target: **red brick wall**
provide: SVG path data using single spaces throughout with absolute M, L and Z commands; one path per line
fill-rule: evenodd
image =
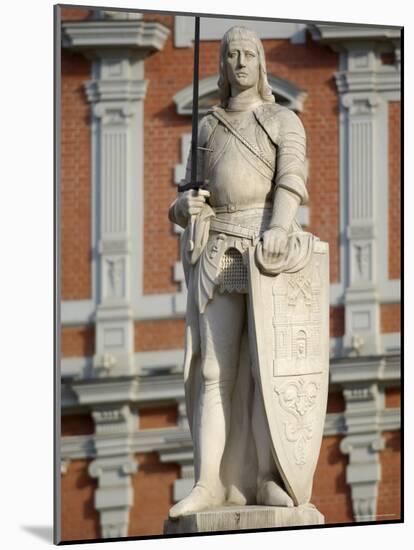
M 75 414 L 73 415 L 63 415 L 61 419 L 61 436 L 63 437 L 67 436 L 88 435 L 93 434 L 95 430 L 93 420 L 90 414 Z
M 328 47 L 319 45 L 308 38 L 306 44 L 291 44 L 288 40 L 264 41 L 268 73 L 289 80 L 307 92 L 308 96 L 304 104 L 304 110 L 300 115 L 307 134 L 307 154 L 309 158 L 309 173 L 308 188 L 310 197 L 311 223 L 310 228 L 320 239 L 328 242 L 330 246 L 330 282 L 338 282 L 339 272 L 338 241 L 339 237 L 339 182 L 338 109 L 338 97 L 333 76 L 338 67 L 338 55 Z
M 400 519 L 401 487 L 401 456 L 400 431 L 393 432 L 384 432 L 383 436 L 385 440 L 385 448 L 380 454 L 380 459 L 382 475 L 382 479 L 379 488 L 377 512 L 377 520 L 385 520 Z
M 389 260 L 388 267 L 390 279 L 400 279 L 400 243 L 401 235 L 400 226 L 401 175 L 400 171 L 401 167 L 401 139 L 400 116 L 400 102 L 390 102 L 389 105 L 389 233 L 388 256 Z
M 337 307 L 330 307 L 330 337 L 339 337 L 345 335 L 345 310 L 343 306 Z
M 178 288 L 172 280 L 172 268 L 179 255 L 177 236 L 173 234 L 167 218 L 168 207 L 176 195 L 176 189 L 173 183 L 173 167 L 181 161 L 180 140 L 182 134 L 191 132 L 191 117 L 177 116 L 172 96 L 192 82 L 193 59 L 193 48 L 174 49 L 172 32 L 162 52 L 153 56 L 145 61 L 145 77 L 150 81 L 145 105 L 145 196 L 144 293 L 171 292 Z M 328 48 L 309 41 L 303 45 L 295 45 L 286 40 L 270 41 L 263 41 L 266 54 L 268 72 L 289 80 L 308 92 L 304 113 L 300 114 L 308 135 L 308 154 L 310 158 L 310 172 L 309 183 L 311 215 L 311 231 L 330 243 L 331 282 L 337 281 L 339 273 L 338 240 L 339 199 L 338 190 L 338 127 L 337 98 L 333 76 L 338 67 L 338 56 Z M 218 74 L 219 41 L 201 42 L 200 51 L 200 78 Z M 151 15 L 147 19 L 156 19 L 171 29 L 172 17 L 159 16 L 155 18 Z
M 63 300 L 88 299 L 91 295 L 91 271 L 90 267 L 91 257 L 91 206 L 90 167 L 91 163 L 89 113 L 90 109 L 85 99 L 84 82 L 90 78 L 91 63 L 79 54 L 73 54 L 62 49 L 61 108 L 61 269 L 61 288 Z
M 81 7 L 77 8 L 67 8 L 61 7 L 61 21 L 76 21 L 86 19 L 90 15 L 93 10 L 89 10 Z
M 312 497 L 311 501 L 325 517 L 325 523 L 346 523 L 353 522 L 352 503 L 350 489 L 346 482 L 345 474 L 347 462 L 347 457 L 341 453 L 339 446 L 342 436 L 328 436 L 323 438 L 322 445 L 317 468 L 315 473 L 314 480 Z
M 385 391 L 385 408 L 399 408 L 401 405 L 401 391 L 399 387 L 397 388 L 387 388 Z
M 168 407 L 162 407 L 143 409 L 139 409 L 139 429 L 141 430 L 174 427 L 177 425 L 177 406 L 170 406 Z
M 381 304 L 380 317 L 381 333 L 385 333 L 400 332 L 401 328 L 401 309 L 400 304 Z
M 339 413 L 345 411 L 345 403 L 342 391 L 330 391 L 328 395 L 327 413 Z
M 160 463 L 157 453 L 148 453 L 146 454 L 137 454 L 137 458 L 139 465 L 139 469 L 133 478 L 134 503 L 130 511 L 129 536 L 161 535 L 163 532 L 163 521 L 167 518 L 169 509 L 173 504 L 172 498 L 174 481 L 179 477 L 180 467 L 175 464 L 164 464 Z
M 69 465 L 67 473 L 61 476 L 61 536 L 64 541 L 87 539 L 95 539 L 100 536 L 99 521 L 99 514 L 94 508 L 94 492 L 97 487 L 97 480 L 90 477 L 87 470 L 90 460 L 72 460 Z
M 81 326 L 77 327 L 65 327 L 61 329 L 61 357 L 73 357 L 92 356 L 94 352 L 95 334 L 95 330 L 93 326 Z
M 134 339 L 135 351 L 152 351 L 166 349 L 182 349 L 184 346 L 185 320 L 160 320 L 158 321 L 148 321 L 136 323 L 134 327 Z

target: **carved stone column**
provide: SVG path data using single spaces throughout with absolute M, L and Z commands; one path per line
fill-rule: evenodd
M 399 281 L 389 281 L 388 272 L 388 111 L 388 101 L 400 101 L 400 69 L 399 56 L 400 30 L 396 28 L 328 25 L 310 25 L 313 39 L 329 46 L 339 53 L 339 70 L 335 76 L 339 96 L 341 220 L 340 227 L 342 238 L 340 243 L 341 261 L 341 285 L 344 289 L 345 319 L 345 335 L 343 339 L 343 351 L 345 355 L 376 355 L 382 353 L 380 322 L 380 302 L 399 302 Z M 383 63 L 382 54 L 394 54 L 395 60 L 393 64 Z
M 129 511 L 133 503 L 133 492 L 131 480 L 131 475 L 137 472 L 138 465 L 131 450 L 130 434 L 137 431 L 138 423 L 136 414 L 126 405 L 121 407 L 117 406 L 103 406 L 94 409 L 92 413 L 95 424 L 95 435 L 94 439 L 97 457 L 89 466 L 89 472 L 91 476 L 98 479 L 98 488 L 95 493 L 95 507 L 100 513 L 101 534 L 102 538 L 128 537 Z
M 378 452 L 384 449 L 384 442 L 379 429 L 379 416 L 384 407 L 384 396 L 376 384 L 348 388 L 343 391 L 346 403 L 345 416 L 346 427 L 350 434 L 341 441 L 340 448 L 343 453 L 349 455 L 349 463 L 346 470 L 346 479 L 351 488 L 354 517 L 357 522 L 366 521 L 376 521 L 378 490 L 378 484 L 381 480 L 381 470 Z
M 343 343 L 345 350 L 353 350 L 357 353 L 367 355 L 377 354 L 381 352 L 379 295 L 377 286 L 378 278 L 378 234 L 377 227 L 380 222 L 376 205 L 376 187 L 378 171 L 378 159 L 377 142 L 382 133 L 378 125 L 378 113 L 384 106 L 380 96 L 374 93 L 346 93 L 341 96 L 341 106 L 344 111 L 346 141 L 346 157 L 343 161 L 345 165 L 347 194 L 346 201 L 346 251 L 345 334 Z
M 137 133 L 143 125 L 143 105 L 147 84 L 143 78 L 143 64 L 130 57 L 100 54 L 94 65 L 95 78 L 86 84 L 87 97 L 91 103 L 95 126 L 96 146 L 94 151 L 97 180 L 97 202 L 96 207 L 97 225 L 97 286 L 99 290 L 99 302 L 96 314 L 96 348 L 94 362 L 96 375 L 126 375 L 134 373 L 133 355 L 134 351 L 133 316 L 131 304 L 131 229 L 133 212 L 132 191 L 133 180 L 137 169 L 142 171 L 143 157 L 138 145 Z

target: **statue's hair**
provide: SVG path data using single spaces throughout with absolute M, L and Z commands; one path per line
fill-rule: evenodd
M 228 52 L 229 45 L 232 40 L 240 40 L 247 39 L 252 41 L 256 46 L 259 59 L 259 73 L 258 92 L 264 102 L 270 103 L 274 103 L 275 99 L 267 79 L 267 75 L 264 51 L 263 46 L 259 38 L 255 32 L 244 27 L 238 26 L 234 26 L 225 33 L 222 39 L 220 47 L 220 71 L 218 83 L 219 93 L 222 107 L 226 107 L 231 93 L 231 88 L 226 69 L 225 62 Z

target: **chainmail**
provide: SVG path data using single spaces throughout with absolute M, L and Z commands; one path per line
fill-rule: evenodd
M 242 255 L 236 248 L 229 248 L 221 258 L 217 281 L 218 283 L 218 288 L 220 293 L 228 292 L 247 293 L 248 287 L 247 269 L 244 264 Z

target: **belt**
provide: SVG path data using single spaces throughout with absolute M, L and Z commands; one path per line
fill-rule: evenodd
M 215 218 L 212 218 L 210 222 L 210 230 L 221 233 L 225 233 L 225 234 L 243 238 L 252 239 L 252 240 L 258 237 L 260 233 L 260 230 L 250 229 L 237 224 L 230 223 L 226 221 Z
M 262 203 L 246 205 L 241 205 L 231 204 L 219 206 L 212 206 L 215 213 L 233 213 L 239 211 L 251 210 L 258 209 L 269 209 L 273 206 L 272 202 L 265 202 L 267 203 Z

